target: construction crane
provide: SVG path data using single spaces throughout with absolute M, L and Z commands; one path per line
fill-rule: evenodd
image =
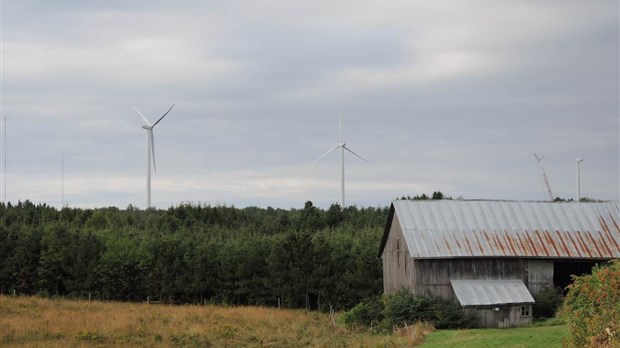
M 544 157 L 544 155 L 543 155 L 539 157 L 535 152 L 534 155 L 537 161 L 539 169 L 542 174 L 542 175 L 550 201 L 553 201 L 554 199 L 548 179 L 544 168 L 544 164 L 542 161 Z

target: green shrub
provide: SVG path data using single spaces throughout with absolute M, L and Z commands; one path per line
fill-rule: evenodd
M 378 325 L 383 319 L 383 315 L 384 305 L 380 298 L 374 298 L 374 299 L 360 303 L 348 311 L 344 313 L 341 319 L 344 325 L 349 328 L 360 327 L 372 327 Z
M 343 315 L 342 320 L 344 325 L 348 327 L 372 327 L 380 331 L 390 331 L 394 328 L 421 322 L 431 322 L 437 329 L 460 328 L 472 327 L 476 318 L 472 315 L 466 315 L 459 304 L 454 301 L 432 296 L 413 296 L 408 290 L 402 290 L 394 294 L 383 297 L 383 302 L 377 300 L 362 302 Z
M 534 297 L 535 303 L 533 306 L 533 317 L 536 319 L 549 318 L 553 318 L 563 302 L 563 297 L 560 289 L 552 287 L 545 287 Z
M 411 324 L 420 321 L 432 321 L 433 317 L 432 301 L 430 297 L 424 296 L 414 296 L 407 290 L 401 290 L 396 293 L 385 297 L 385 308 L 383 312 L 385 320 L 385 325 L 388 327 L 401 326 L 405 324 Z
M 402 290 L 393 295 L 386 297 L 386 303 L 384 313 L 384 325 L 391 327 L 423 321 L 430 322 L 438 329 L 465 328 L 472 327 L 475 322 L 475 315 L 466 315 L 461 307 L 457 302 L 439 297 L 429 296 L 414 296 L 406 290 Z
M 595 266 L 591 275 L 575 276 L 567 294 L 561 316 L 566 320 L 569 331 L 569 336 L 565 342 L 567 347 L 620 347 L 620 260 L 616 260 L 605 266 Z
M 475 326 L 477 319 L 475 313 L 465 314 L 460 304 L 455 301 L 453 301 L 437 297 L 433 299 L 433 311 L 434 317 L 431 321 L 434 325 L 436 329 L 448 329 L 469 328 Z

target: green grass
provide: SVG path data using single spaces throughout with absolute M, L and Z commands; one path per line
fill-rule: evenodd
M 445 347 L 475 348 L 496 347 L 504 347 L 523 348 L 530 347 L 535 348 L 542 347 L 547 348 L 562 347 L 562 339 L 567 336 L 568 330 L 566 326 L 550 326 L 530 327 L 506 329 L 482 329 L 460 330 L 439 330 L 428 335 L 420 347 L 424 348 Z

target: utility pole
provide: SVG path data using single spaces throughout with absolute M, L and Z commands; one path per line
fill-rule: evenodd
M 3 47 L 2 49 L 3 41 L 3 2 L 0 0 L 0 122 L 2 138 L 0 142 L 0 199 L 3 204 L 7 205 L 6 198 L 6 118 L 3 109 L 4 104 L 3 99 Z M 2 218 L 2 224 L 5 228 L 6 221 L 4 215 Z M 15 289 L 13 294 L 15 297 Z
M 2 137 L 2 152 L 3 156 L 2 167 L 2 173 L 3 179 L 2 183 L 3 187 L 2 194 L 2 200 L 5 204 L 7 203 L 6 199 L 7 193 L 7 161 L 6 138 L 6 122 L 7 120 L 5 115 L 2 119 L 3 136 Z
M 61 205 L 60 209 L 62 210 L 63 209 L 65 204 L 64 195 L 64 153 L 62 153 L 61 156 Z

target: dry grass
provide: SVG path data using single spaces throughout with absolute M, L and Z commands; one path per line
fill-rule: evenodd
M 178 306 L 74 301 L 59 299 L 46 299 L 35 297 L 13 297 L 0 296 L 0 347 L 76 347 L 97 346 L 222 347 L 377 347 L 404 346 L 417 344 L 417 339 L 412 339 L 413 328 L 410 332 L 386 336 L 347 331 L 339 327 L 332 327 L 329 315 L 299 310 L 282 310 L 258 307 Z
M 402 336 L 407 338 L 407 344 L 412 347 L 421 344 L 424 340 L 424 338 L 435 330 L 434 326 L 430 323 L 426 322 L 419 322 L 411 326 L 404 325 L 406 326 L 398 328 L 393 332 L 397 336 Z

